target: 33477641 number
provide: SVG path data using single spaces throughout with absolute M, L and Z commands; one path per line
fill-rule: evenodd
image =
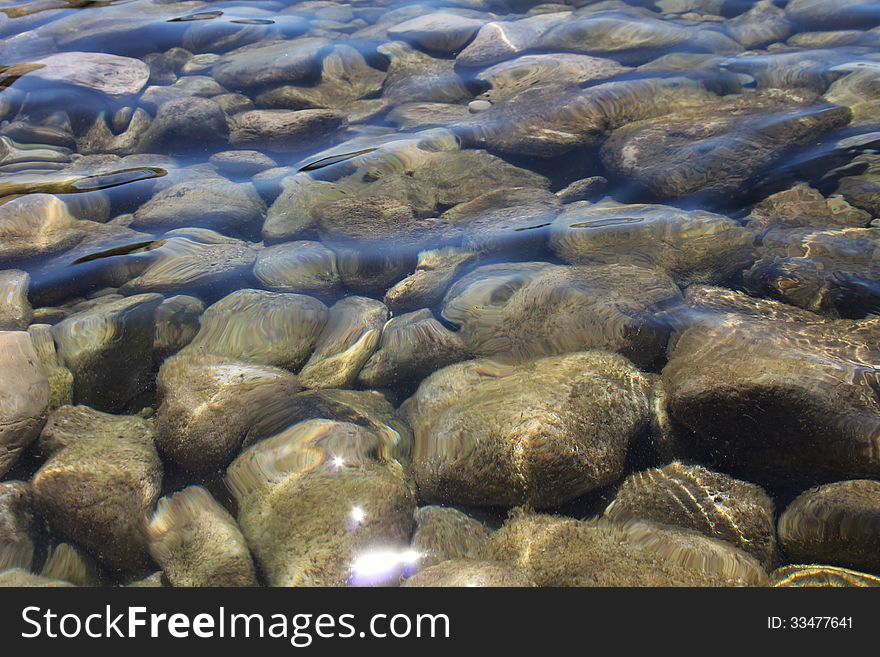
M 814 616 L 796 616 L 789 618 L 788 627 L 791 629 L 852 629 L 853 624 L 852 617 Z

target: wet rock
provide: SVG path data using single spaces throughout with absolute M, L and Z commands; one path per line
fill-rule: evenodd
M 301 387 L 295 376 L 283 369 L 243 362 L 207 354 L 185 352 L 164 361 L 157 378 L 157 398 L 160 404 L 156 415 L 157 445 L 168 458 L 185 468 L 202 472 L 225 466 L 238 451 L 246 438 L 253 433 L 255 440 L 272 434 L 261 434 L 256 426 L 261 418 L 281 412 Z
M 63 366 L 58 356 L 51 325 L 45 324 L 31 324 L 27 329 L 35 352 L 43 372 L 47 378 L 49 387 L 49 397 L 48 410 L 52 411 L 59 407 L 73 402 L 73 375 L 71 371 Z
M 460 337 L 447 329 L 435 319 L 430 310 L 424 309 L 394 317 L 384 326 L 378 349 L 366 363 L 357 378 L 358 384 L 370 388 L 382 388 L 420 379 L 432 371 L 467 358 L 469 354 Z
M 32 491 L 29 484 L 21 481 L 0 481 L 0 571 L 9 568 L 21 568 L 29 571 L 32 565 L 35 543 L 36 525 L 34 515 Z
M 6 136 L 0 136 L 0 172 L 11 173 L 36 169 L 60 169 L 70 162 L 70 149 L 52 146 L 36 147 L 32 144 L 21 144 Z
M 631 264 L 651 267 L 666 272 L 680 284 L 719 282 L 749 266 L 754 261 L 753 234 L 725 216 L 701 210 L 682 210 L 670 206 L 646 204 L 623 204 L 608 200 L 595 204 L 572 204 L 556 219 L 550 230 L 550 244 L 555 253 L 565 261 L 577 264 Z
M 32 485 L 38 508 L 53 532 L 84 547 L 106 565 L 117 570 L 132 571 L 144 566 L 148 558 L 141 525 L 158 498 L 162 479 L 162 466 L 153 443 L 153 428 L 150 422 L 134 416 L 112 416 L 81 406 L 67 406 L 56 411 L 47 425 L 46 441 L 40 440 L 44 450 L 53 445 L 55 450 L 33 478 Z
M 301 81 L 318 75 L 319 59 L 319 51 L 330 43 L 323 38 L 302 38 L 291 41 L 279 41 L 245 46 L 227 54 L 214 64 L 213 77 L 226 88 L 236 90 L 260 87 L 270 84 L 283 84 Z
M 350 290 L 359 294 L 376 297 L 381 297 L 387 289 L 395 284 L 407 275 L 415 267 L 415 256 L 414 249 L 410 249 L 408 253 L 385 253 L 365 254 L 355 248 L 350 249 L 337 247 L 335 250 L 337 258 L 337 265 L 343 285 Z
M 292 241 L 270 247 L 259 252 L 254 268 L 254 276 L 268 289 L 281 292 L 299 292 L 324 298 L 334 295 L 340 284 L 339 273 L 336 266 L 336 254 L 319 242 L 309 241 Z
M 0 271 L 0 330 L 21 330 L 26 328 L 33 318 L 33 309 L 27 297 L 30 277 L 25 271 L 11 269 Z
M 50 399 L 49 385 L 27 331 L 0 331 L 0 476 L 4 476 L 16 461 L 21 453 L 36 438 L 46 421 L 48 404 Z
M 553 27 L 571 18 L 571 12 L 555 12 L 525 18 L 513 21 L 494 21 L 486 23 L 481 27 L 473 40 L 456 58 L 456 64 L 466 67 L 483 67 L 512 58 L 534 48 L 538 45 L 543 34 Z
M 724 23 L 725 29 L 729 35 L 747 49 L 759 48 L 775 42 L 784 41 L 792 32 L 792 27 L 786 16 L 786 12 L 779 8 L 770 0 L 762 0 L 754 5 L 750 10 Z
M 477 19 L 447 12 L 435 12 L 411 19 L 398 24 L 388 30 L 388 36 L 393 39 L 397 39 L 414 44 L 426 50 L 446 54 L 455 53 L 463 47 L 483 25 L 484 21 Z
M 102 580 L 98 566 L 90 556 L 69 543 L 62 543 L 50 547 L 47 558 L 40 572 L 41 577 L 69 582 L 74 585 L 80 587 L 101 586 Z
M 138 108 L 133 113 L 131 118 L 121 130 L 116 130 L 108 124 L 106 117 L 102 115 L 97 116 L 88 131 L 78 139 L 77 144 L 78 152 L 83 155 L 109 153 L 119 155 L 128 155 L 136 152 L 143 141 L 152 123 L 152 118 L 144 109 Z
M 664 351 L 670 329 L 657 313 L 661 308 L 680 303 L 680 290 L 666 274 L 631 265 L 573 266 L 564 267 L 539 262 L 490 265 L 478 268 L 455 283 L 444 298 L 442 316 L 448 321 L 461 326 L 461 337 L 471 352 L 479 356 L 502 355 L 525 360 L 537 357 L 591 349 L 602 349 L 621 353 L 640 366 L 647 366 L 657 360 Z
M 495 102 L 510 98 L 536 84 L 578 85 L 614 77 L 630 70 L 613 60 L 576 54 L 556 53 L 527 55 L 489 67 L 477 74 L 476 79 L 489 85 L 490 89 L 483 96 Z
M 853 162 L 866 167 L 864 171 L 856 175 L 842 177 L 837 188 L 837 193 L 842 195 L 850 204 L 867 211 L 874 216 L 880 216 L 880 155 L 864 154 L 855 158 Z
M 276 162 L 266 155 L 258 151 L 238 151 L 225 151 L 212 155 L 210 159 L 211 164 L 215 166 L 222 175 L 237 178 L 248 178 L 263 171 L 277 166 Z
M 181 227 L 202 227 L 233 235 L 259 235 L 267 208 L 251 184 L 235 184 L 226 179 L 217 178 L 181 182 L 161 190 L 135 212 L 130 226 L 135 229 L 156 232 Z
M 314 352 L 300 373 L 300 379 L 304 386 L 311 388 L 350 388 L 366 362 L 378 347 L 383 328 L 388 318 L 388 308 L 379 301 L 362 297 L 346 297 L 332 306 L 329 311 L 327 321 L 317 340 Z
M 412 488 L 399 464 L 382 455 L 382 441 L 377 435 L 354 425 L 324 420 L 311 420 L 299 424 L 248 449 L 228 468 L 227 479 L 239 506 L 238 521 L 257 561 L 271 586 L 337 586 L 349 583 L 369 583 L 370 572 L 362 573 L 357 565 L 381 544 L 387 551 L 405 547 L 412 529 L 415 500 Z
M 873 572 L 880 570 L 880 558 L 877 554 L 876 546 L 880 527 L 880 482 L 868 480 L 853 480 L 832 483 L 804 492 L 789 505 L 780 517 L 778 530 L 781 545 L 791 560 L 801 563 L 815 563 L 840 565 Z
M 773 502 L 759 486 L 698 466 L 674 462 L 661 468 L 656 468 L 633 474 L 623 482 L 614 500 L 605 511 L 605 516 L 616 521 L 640 519 L 694 530 L 712 538 L 725 541 L 750 554 L 766 567 L 772 566 L 776 558 L 776 534 Z
M 230 586 L 255 586 L 257 582 L 252 559 L 244 538 L 231 515 L 201 486 L 191 486 L 183 490 L 160 500 L 147 528 L 150 553 L 161 567 L 165 576 L 174 587 Z
M 292 370 L 298 370 L 308 359 L 327 320 L 328 311 L 325 305 L 315 298 L 299 294 L 279 293 L 261 290 L 243 289 L 232 293 L 207 308 L 201 318 L 201 328 L 196 336 L 185 349 L 183 353 L 204 353 L 257 364 L 283 367 Z
M 485 544 L 492 532 L 482 523 L 455 508 L 438 506 L 425 506 L 418 509 L 415 514 L 416 527 L 411 542 L 411 548 L 420 554 L 419 564 L 422 570 L 451 559 L 479 559 Z
M 678 111 L 671 115 L 632 123 L 616 130 L 602 147 L 601 155 L 604 165 L 618 175 L 634 180 L 653 194 L 662 198 L 683 197 L 698 193 L 725 196 L 739 191 L 790 148 L 810 142 L 820 134 L 848 124 L 851 114 L 847 108 L 818 104 L 810 93 L 770 91 L 740 96 L 690 110 Z
M 211 297 L 219 290 L 240 285 L 248 281 L 257 253 L 244 242 L 206 229 L 177 229 L 166 234 L 162 245 L 142 256 L 146 262 L 141 270 L 121 287 L 121 291 L 127 294 L 158 291 L 167 292 L 211 290 Z
M 851 227 L 866 227 L 872 218 L 868 213 L 852 206 L 839 195 L 833 195 L 827 198 L 805 183 L 798 183 L 789 189 L 771 195 L 753 207 L 748 217 L 748 228 L 757 233 L 762 233 L 772 228 L 810 227 L 814 228 Z
M 69 587 L 74 585 L 68 581 L 50 579 L 31 573 L 26 570 L 19 568 L 13 568 L 0 571 L 0 587 Z
M 438 102 L 416 102 L 414 103 L 405 103 L 396 105 L 388 114 L 386 119 L 405 131 L 433 126 L 444 126 L 465 119 L 469 113 L 468 107 L 463 105 Z
M 27 74 L 27 79 L 36 78 L 46 84 L 63 84 L 99 93 L 114 99 L 138 93 L 146 84 L 150 76 L 149 66 L 138 59 L 96 52 L 72 52 L 68 51 L 32 61 L 33 70 Z
M 618 523 L 606 519 L 583 521 L 555 516 L 518 512 L 502 528 L 491 537 L 486 551 L 488 556 L 514 565 L 538 586 L 761 586 L 767 582 L 767 574 L 754 558 L 728 544 L 692 531 L 641 521 Z
M 770 585 L 776 587 L 880 587 L 880 577 L 848 569 L 833 566 L 815 565 L 788 565 L 781 567 L 770 573 Z
M 877 124 L 880 120 L 880 73 L 876 70 L 857 70 L 834 82 L 823 97 L 828 102 L 837 105 L 849 107 L 852 112 L 852 120 L 850 124 L 860 126 Z
M 232 119 L 231 144 L 239 148 L 247 148 L 267 150 L 273 152 L 293 152 L 302 151 L 319 144 L 345 125 L 345 116 L 332 110 L 305 110 L 297 111 L 275 110 L 253 110 L 236 114 Z
M 52 328 L 60 361 L 74 374 L 74 398 L 76 402 L 90 405 L 102 410 L 119 411 L 149 386 L 153 369 L 153 343 L 155 331 L 155 312 L 164 299 L 158 294 L 141 294 L 102 305 L 73 314 Z M 119 376 L 119 372 L 125 372 L 125 376 Z
M 778 481 L 806 483 L 878 475 L 880 462 L 874 454 L 874 438 L 880 418 L 880 404 L 874 391 L 875 365 L 874 346 L 880 327 L 876 321 L 823 321 L 820 317 L 778 302 L 756 300 L 750 313 L 726 309 L 698 316 L 676 341 L 662 375 L 672 418 L 688 431 L 684 440 L 702 462 L 752 481 Z
M 403 587 L 529 587 L 533 586 L 529 579 L 518 570 L 512 566 L 499 562 L 462 559 L 453 559 L 438 563 L 423 570 L 405 581 Z
M 594 176 L 577 180 L 571 183 L 563 189 L 559 190 L 556 194 L 560 201 L 564 204 L 572 203 L 578 201 L 591 200 L 599 195 L 604 191 L 608 184 L 608 180 L 601 176 Z
M 200 325 L 200 318 L 204 310 L 204 304 L 200 299 L 185 295 L 178 295 L 165 299 L 156 310 L 155 319 L 156 327 L 153 347 L 154 355 L 157 360 L 163 360 L 188 345 L 198 332 Z
M 698 81 L 680 77 L 661 78 L 610 82 L 583 89 L 571 85 L 545 84 L 535 85 L 504 101 L 495 104 L 493 108 L 458 126 L 466 142 L 474 142 L 492 150 L 511 154 L 544 157 L 556 157 L 574 149 L 600 145 L 612 130 L 632 122 L 665 115 L 686 108 L 703 106 L 717 98 Z
M 66 206 L 57 196 L 36 193 L 12 199 L 0 205 L 0 259 L 6 264 L 63 251 L 70 248 L 83 239 L 85 232 L 71 215 Z
M 239 113 L 255 109 L 253 101 L 248 97 L 241 94 L 233 93 L 228 93 L 216 96 L 212 99 L 219 105 L 228 116 L 232 116 Z
M 876 4 L 871 0 L 846 0 L 830 5 L 820 0 L 791 0 L 786 6 L 786 13 L 792 21 L 799 24 L 818 28 L 823 30 L 853 27 L 863 29 L 870 25 L 880 23 L 880 13 Z
M 395 41 L 379 45 L 378 52 L 390 60 L 382 97 L 394 105 L 407 102 L 433 102 L 452 103 L 471 98 L 472 94 L 455 71 L 453 60 L 434 58 L 427 54 L 421 52 L 400 41 Z
M 415 433 L 414 472 L 421 500 L 432 502 L 511 506 L 524 503 L 537 507 L 552 507 L 618 479 L 622 474 L 630 442 L 648 430 L 650 381 L 621 356 L 598 352 L 584 352 L 513 365 L 481 358 L 442 369 L 423 381 L 415 395 L 404 403 L 401 410 Z
M 393 312 L 404 312 L 433 307 L 441 301 L 449 285 L 458 275 L 463 268 L 477 260 L 478 253 L 453 246 L 422 251 L 418 255 L 418 260 L 415 271 L 386 292 L 383 303 Z
M 218 104 L 211 99 L 192 96 L 173 99 L 162 104 L 157 111 L 154 119 L 142 137 L 139 147 L 140 152 L 190 153 L 194 151 L 209 151 L 213 149 L 220 149 L 227 144 L 229 137 L 226 115 Z

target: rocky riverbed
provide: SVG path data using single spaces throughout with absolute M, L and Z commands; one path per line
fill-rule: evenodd
M 880 2 L 876 0 L 331 0 L 34 2 L 0 5 L 0 586 L 880 586 L 880 146 Z

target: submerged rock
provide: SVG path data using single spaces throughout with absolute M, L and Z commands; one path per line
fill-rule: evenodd
M 348 584 L 369 584 L 376 574 L 359 566 L 379 546 L 388 551 L 404 548 L 412 529 L 415 501 L 412 487 L 399 463 L 384 456 L 384 441 L 376 434 L 355 425 L 325 420 L 310 420 L 299 424 L 248 449 L 231 464 L 227 472 L 227 479 L 239 506 L 238 521 L 270 586 L 338 586 Z
M 516 567 L 501 562 L 464 559 L 452 559 L 438 563 L 423 570 L 404 581 L 403 587 L 529 587 L 534 586 L 528 578 Z
M 616 522 L 605 519 L 582 521 L 556 516 L 517 512 L 490 538 L 486 552 L 488 556 L 514 565 L 538 586 L 763 586 L 768 575 L 754 558 L 729 544 L 689 530 L 660 525 L 645 521 Z
M 184 352 L 164 361 L 157 378 L 157 397 L 159 405 L 156 415 L 156 442 L 163 454 L 182 467 L 201 472 L 225 466 L 238 451 L 245 440 L 262 438 L 272 433 L 261 433 L 258 422 L 283 412 L 301 387 L 296 377 L 283 369 L 239 361 L 214 355 Z
M 539 43 L 542 35 L 550 29 L 570 19 L 572 12 L 553 12 L 510 21 L 494 21 L 486 23 L 481 27 L 473 40 L 456 58 L 456 64 L 465 67 L 482 67 L 512 58 L 536 47 Z
M 98 566 L 90 556 L 70 543 L 61 543 L 50 547 L 46 560 L 40 572 L 41 577 L 69 582 L 76 586 L 82 587 L 101 586 L 103 582 Z
M 629 444 L 648 430 L 651 381 L 624 358 L 603 352 L 584 352 L 513 365 L 481 358 L 445 368 L 425 379 L 414 396 L 405 402 L 401 410 L 416 434 L 413 466 L 420 497 L 423 501 L 483 505 L 553 507 L 622 477 Z
M 66 581 L 52 579 L 31 573 L 21 568 L 12 568 L 0 571 L 0 587 L 68 587 L 75 585 Z
M 332 296 L 341 284 L 339 273 L 337 269 L 335 253 L 318 242 L 312 241 L 292 241 L 270 247 L 259 252 L 254 267 L 254 276 L 268 289 L 279 292 L 297 292 L 314 295 L 323 298 Z
M 554 221 L 550 234 L 551 248 L 566 261 L 577 264 L 632 264 L 651 267 L 666 272 L 680 284 L 720 282 L 747 267 L 754 260 L 753 235 L 736 222 L 722 215 L 700 210 L 687 211 L 669 206 L 645 204 L 623 204 L 608 200 L 595 204 L 572 204 Z
M 237 148 L 257 149 L 283 153 L 303 151 L 318 145 L 345 126 L 346 120 L 342 114 L 332 110 L 316 109 L 298 111 L 278 110 L 254 110 L 242 112 L 233 116 L 231 120 L 232 127 L 230 137 L 230 143 Z
M 35 546 L 36 526 L 32 492 L 29 484 L 22 481 L 0 481 L 0 571 L 10 568 L 20 568 L 28 570 L 32 567 Z
M 159 107 L 153 121 L 143 135 L 138 147 L 140 152 L 163 152 L 184 154 L 193 151 L 207 151 L 221 149 L 228 143 L 229 133 L 226 116 L 221 107 L 212 99 L 197 97 L 183 97 L 169 100 Z
M 160 499 L 147 528 L 150 553 L 162 569 L 171 584 L 177 587 L 233 586 L 255 586 L 257 582 L 252 559 L 244 538 L 231 515 L 201 486 L 191 486 L 170 496 Z
M 616 521 L 639 519 L 695 530 L 709 537 L 725 541 L 750 554 L 766 567 L 772 566 L 776 559 L 776 534 L 773 502 L 759 486 L 696 466 L 674 462 L 661 468 L 656 468 L 633 474 L 624 481 L 613 501 L 605 511 L 605 516 Z
M 463 268 L 477 260 L 478 253 L 453 246 L 419 252 L 415 271 L 386 292 L 384 299 L 385 305 L 393 312 L 404 312 L 422 308 L 430 308 L 442 300 L 448 286 Z
M 411 548 L 420 554 L 419 565 L 423 569 L 451 559 L 479 559 L 485 544 L 492 532 L 483 523 L 454 508 L 438 506 L 423 506 L 416 511 L 415 516 L 416 527 L 411 542 Z
M 300 373 L 300 379 L 304 386 L 311 388 L 346 388 L 351 387 L 362 368 L 378 347 L 384 326 L 388 319 L 389 309 L 381 302 L 368 298 L 351 296 L 340 300 L 330 308 L 327 321 L 317 340 L 314 351 Z
M 207 308 L 202 317 L 200 331 L 185 349 L 183 353 L 203 353 L 257 364 L 283 367 L 292 370 L 298 370 L 308 359 L 327 320 L 328 311 L 325 305 L 313 297 L 297 294 L 279 293 L 261 290 L 244 289 L 234 292 Z
M 370 388 L 390 387 L 420 379 L 435 370 L 468 357 L 468 351 L 458 334 L 451 332 L 436 320 L 429 309 L 421 310 L 393 317 L 384 326 L 378 348 L 362 368 L 357 378 L 358 384 Z
M 112 416 L 81 406 L 68 406 L 55 411 L 41 438 L 41 449 L 52 454 L 34 477 L 32 483 L 38 507 L 54 532 L 84 547 L 111 568 L 128 571 L 137 570 L 146 565 L 147 557 L 142 522 L 158 499 L 162 478 L 162 466 L 153 443 L 153 429 L 150 422 L 133 416 Z
M 792 0 L 786 4 L 786 14 L 794 21 L 802 25 L 812 26 L 823 30 L 852 27 L 863 29 L 868 26 L 880 23 L 880 11 L 873 0 L 842 0 L 831 5 L 821 0 Z
M 153 345 L 155 330 L 155 312 L 164 299 L 160 294 L 142 294 L 115 301 L 73 314 L 52 328 L 60 360 L 74 374 L 74 398 L 77 403 L 87 404 L 102 410 L 119 411 L 149 387 L 153 370 Z
M 848 569 L 833 566 L 817 565 L 787 565 L 777 569 L 770 574 L 770 585 L 776 587 L 880 587 L 880 577 Z
M 0 205 L 0 260 L 6 264 L 59 252 L 71 248 L 84 238 L 85 231 L 70 213 L 65 203 L 56 196 L 48 194 L 28 194 L 8 201 Z
M 461 338 L 470 351 L 481 356 L 502 355 L 525 360 L 536 357 L 592 349 L 603 349 L 621 353 L 640 366 L 649 366 L 664 353 L 669 327 L 658 312 L 662 308 L 680 303 L 680 290 L 667 275 L 634 265 L 614 264 L 598 266 L 559 266 L 548 263 L 534 262 L 491 265 L 478 268 L 455 283 L 444 298 L 442 316 L 448 321 L 461 325 Z
M 56 344 L 52 332 L 52 326 L 48 324 L 31 324 L 27 329 L 35 352 L 43 372 L 47 378 L 49 386 L 49 399 L 48 410 L 53 411 L 61 406 L 73 403 L 73 374 L 69 369 L 63 366 L 57 352 Z
M 858 174 L 841 178 L 837 190 L 850 204 L 867 211 L 874 216 L 880 216 L 880 155 L 872 154 L 863 154 L 854 159 L 853 163 L 864 166 L 865 170 Z
M 776 6 L 772 0 L 762 0 L 754 5 L 750 10 L 724 23 L 724 27 L 729 35 L 747 49 L 753 49 L 784 40 L 792 33 L 792 27 L 783 10 Z
M 213 76 L 222 85 L 231 90 L 248 89 L 273 84 L 283 84 L 305 80 L 317 76 L 319 63 L 318 53 L 330 43 L 322 38 L 303 38 L 290 41 L 278 41 L 244 46 L 225 55 L 213 65 Z
M 880 557 L 877 553 L 876 547 L 880 529 L 880 482 L 869 480 L 852 480 L 832 483 L 804 492 L 789 505 L 779 519 L 779 537 L 782 547 L 791 560 L 802 563 L 834 564 L 874 572 L 880 571 Z
M 46 420 L 50 394 L 49 383 L 40 363 L 28 333 L 23 331 L 0 331 L 0 477 L 4 476 L 18 459 L 20 455 L 38 435 Z
M 484 21 L 466 16 L 441 11 L 427 14 L 399 23 L 388 30 L 388 36 L 393 39 L 397 39 L 412 43 L 426 50 L 446 54 L 455 53 L 463 47 L 483 25 Z
M 33 309 L 28 299 L 28 289 L 31 277 L 25 271 L 11 269 L 0 271 L 0 330 L 11 331 L 26 329 L 33 317 Z
M 827 198 L 806 183 L 799 183 L 788 189 L 771 195 L 754 206 L 749 214 L 747 227 L 754 232 L 761 233 L 774 228 L 793 228 L 797 227 L 828 228 L 866 227 L 871 219 L 870 214 L 851 205 L 839 195 L 834 195 Z
M 852 112 L 852 126 L 875 125 L 880 121 L 880 99 L 877 94 L 880 90 L 880 73 L 876 69 L 856 70 L 833 83 L 825 94 L 824 99 L 829 103 L 849 107 Z
M 378 52 L 390 60 L 382 95 L 384 99 L 395 105 L 405 102 L 435 102 L 452 103 L 471 98 L 472 95 L 456 72 L 452 60 L 436 58 L 421 52 L 400 41 L 394 41 L 378 46 Z
M 199 320 L 204 310 L 204 304 L 200 299 L 185 295 L 178 295 L 165 299 L 157 309 L 155 317 L 156 327 L 153 348 L 156 360 L 162 360 L 184 348 L 197 334 L 200 324 Z
M 148 65 L 137 59 L 110 54 L 95 52 L 75 52 L 67 51 L 29 62 L 35 68 L 26 74 L 29 82 L 31 78 L 37 78 L 44 83 L 54 84 L 61 83 L 105 95 L 113 99 L 135 94 L 141 91 L 151 76 Z

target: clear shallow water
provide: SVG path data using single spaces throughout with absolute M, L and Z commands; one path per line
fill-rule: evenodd
M 0 568 L 0 582 L 19 583 L 222 585 L 653 585 L 877 584 L 880 488 L 877 218 L 880 214 L 880 3 L 865 1 L 724 2 L 713 0 L 541 4 L 514 0 L 443 2 L 4 2 L 0 8 Z

